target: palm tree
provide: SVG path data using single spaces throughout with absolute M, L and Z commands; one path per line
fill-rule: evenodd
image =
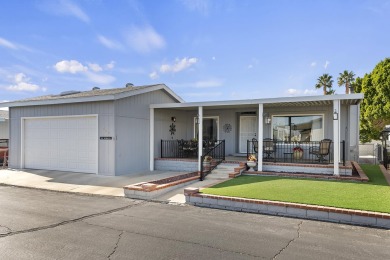
M 339 87 L 343 85 L 345 85 L 345 93 L 348 94 L 350 93 L 350 86 L 352 89 L 352 83 L 354 82 L 355 78 L 354 79 L 355 74 L 351 71 L 349 73 L 346 69 L 343 73 L 339 73 L 338 82 Z
M 333 81 L 332 78 L 333 77 L 328 74 L 324 74 L 317 79 L 317 83 L 315 86 L 316 90 L 317 89 L 323 88 L 323 92 L 325 96 L 326 95 L 334 94 L 334 90 L 332 88 Z

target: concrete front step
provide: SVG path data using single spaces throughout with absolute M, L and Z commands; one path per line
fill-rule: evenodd
M 211 172 L 211 173 L 206 176 L 206 179 L 214 179 L 221 180 L 228 179 L 229 177 L 229 173 L 230 173 L 234 172 L 234 168 L 240 167 L 239 166 L 239 164 L 227 164 L 223 163 L 219 165 Z

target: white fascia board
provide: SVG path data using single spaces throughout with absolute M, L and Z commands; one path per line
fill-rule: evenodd
M 358 93 L 356 94 L 329 95 L 313 96 L 286 97 L 277 98 L 257 99 L 238 100 L 222 101 L 193 102 L 185 103 L 176 103 L 154 104 L 150 105 L 150 108 L 174 108 L 195 107 L 204 106 L 202 107 L 213 106 L 220 106 L 243 105 L 254 105 L 258 104 L 281 103 L 308 102 L 319 101 L 347 100 L 354 99 L 364 99 L 364 93 Z
M 172 97 L 179 102 L 183 102 L 185 101 L 178 96 L 164 84 L 160 84 L 155 86 L 154 86 L 137 90 L 130 91 L 112 95 L 106 95 L 85 97 L 71 98 L 58 99 L 46 100 L 24 101 L 14 102 L 8 102 L 0 103 L 0 107 L 16 107 L 31 106 L 44 105 L 63 104 L 74 103 L 91 102 L 104 101 L 115 100 L 123 98 L 137 95 L 146 93 L 157 90 L 164 90 Z
M 172 97 L 179 102 L 182 103 L 185 101 L 178 96 L 169 88 L 164 84 L 160 84 L 154 86 L 131 91 L 127 92 L 120 93 L 115 95 L 115 99 L 119 99 L 137 95 L 147 93 L 158 90 L 164 90 Z
M 106 95 L 102 96 L 96 96 L 86 97 L 63 99 L 44 100 L 26 101 L 14 102 L 10 102 L 0 103 L 0 107 L 20 107 L 27 106 L 48 105 L 59 104 L 76 103 L 89 102 L 104 101 L 113 100 L 116 98 L 112 95 Z

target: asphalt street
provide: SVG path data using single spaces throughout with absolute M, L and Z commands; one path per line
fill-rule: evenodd
M 5 186 L 0 186 L 0 259 L 200 259 L 249 259 L 253 258 L 276 259 L 390 259 L 390 231 L 387 230 L 298 219 L 209 209 L 185 205 L 171 205 L 162 203 L 111 197 L 91 196 Z

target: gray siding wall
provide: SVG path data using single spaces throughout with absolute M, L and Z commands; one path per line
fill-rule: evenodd
M 114 109 L 113 101 L 105 101 L 103 102 L 75 103 L 69 104 L 22 107 L 16 107 L 10 108 L 10 144 L 9 165 L 13 168 L 20 168 L 21 163 L 20 159 L 21 151 L 21 117 L 28 117 L 60 116 L 98 114 L 98 128 L 99 136 L 115 136 Z M 99 175 L 115 175 L 115 140 L 99 140 L 99 164 L 98 162 Z
M 229 109 L 209 110 L 204 107 L 204 117 L 209 116 L 219 116 L 219 140 L 225 140 L 226 150 L 225 149 L 226 155 L 232 155 L 238 153 L 239 145 L 239 129 L 240 115 L 244 112 L 258 112 L 258 109 Z M 333 139 L 333 105 L 325 105 L 327 106 L 299 107 L 295 106 L 287 107 L 282 107 L 266 108 L 263 110 L 272 116 L 283 115 L 299 115 L 322 114 L 324 115 L 324 138 Z M 170 114 L 175 114 L 180 116 L 180 118 L 184 116 L 183 123 L 187 122 L 186 128 L 187 130 L 186 134 L 180 132 L 180 134 L 174 136 L 174 139 L 190 139 L 194 137 L 194 133 L 193 118 L 197 115 L 197 111 L 181 111 L 173 112 L 173 110 L 165 109 L 166 110 L 160 109 L 155 112 L 159 114 L 159 119 L 155 119 L 156 121 L 165 118 L 164 124 L 165 137 L 163 134 L 159 135 L 155 135 L 156 140 L 155 145 L 155 157 L 159 157 L 160 139 L 172 139 L 169 134 Z M 351 139 L 357 139 L 358 129 L 356 116 L 352 119 L 349 120 L 348 106 L 342 105 L 340 113 L 341 122 L 340 129 L 340 141 L 345 140 L 346 142 L 346 159 L 350 158 L 348 146 Z M 264 138 L 272 138 L 271 125 L 264 125 Z M 226 123 L 232 125 L 232 130 L 228 133 L 224 132 L 223 127 Z M 355 115 L 356 111 L 355 110 L 349 113 Z M 350 124 L 355 124 L 351 128 Z M 177 121 L 177 130 L 179 125 Z M 349 130 L 353 127 L 353 131 Z
M 150 133 L 149 129 L 150 123 L 150 111 L 149 104 L 171 103 L 176 101 L 164 92 L 165 91 L 160 90 L 126 98 L 115 101 L 115 112 L 116 116 L 115 120 L 116 128 L 116 175 L 130 174 L 132 173 L 149 170 L 149 137 Z M 156 118 L 159 115 L 155 115 L 155 120 L 156 132 L 162 131 L 163 126 L 156 123 Z
M 0 139 L 9 139 L 9 121 L 8 119 L 4 120 L 6 121 L 0 122 Z

